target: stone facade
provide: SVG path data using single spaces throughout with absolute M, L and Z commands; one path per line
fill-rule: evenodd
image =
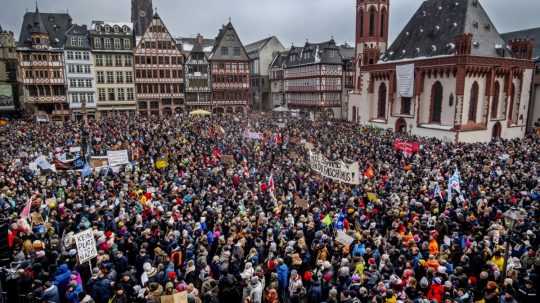
M 250 67 L 252 99 L 252 109 L 259 111 L 268 111 L 273 108 L 270 83 L 269 74 L 269 69 L 273 59 L 277 53 L 285 51 L 285 49 L 277 37 L 274 36 L 249 44 L 245 46 L 247 52 L 250 60 L 249 67 Z
M 96 88 L 94 76 L 95 74 L 94 67 L 92 63 L 92 59 L 89 32 L 86 26 L 73 25 L 66 31 L 66 40 L 64 50 L 66 83 L 67 87 L 67 97 L 72 116 L 74 119 L 87 119 L 88 117 L 95 118 L 96 106 Z
M 92 50 L 92 61 L 95 68 L 95 72 L 97 99 L 97 117 L 104 116 L 118 112 L 127 112 L 131 114 L 135 114 L 137 107 L 135 96 L 135 92 L 133 60 L 133 51 L 134 41 L 131 23 L 121 23 L 98 21 L 93 21 L 90 30 L 90 35 Z
M 245 49 L 231 22 L 220 29 L 213 49 L 209 57 L 211 67 L 212 83 L 212 108 L 215 113 L 247 113 L 250 107 L 251 101 L 249 63 L 249 58 Z
M 272 108 L 274 108 L 282 106 L 286 106 L 285 91 L 285 80 L 284 76 L 286 67 L 285 63 L 288 56 L 288 51 L 284 51 L 286 52 L 281 52 L 275 55 L 273 60 L 269 68 L 269 78 L 271 90 Z
M 131 22 L 133 25 L 133 31 L 135 36 L 139 36 L 143 35 L 149 25 L 152 21 L 153 11 L 152 0 L 131 0 Z
M 65 84 L 63 48 L 65 40 L 65 32 L 71 25 L 71 17 L 67 14 L 58 14 L 40 13 L 37 7 L 34 13 L 29 12 L 25 14 L 17 48 L 18 65 L 17 76 L 20 87 L 20 100 L 27 113 L 45 116 L 54 120 L 64 120 L 69 119 L 70 115 L 65 89 Z
M 17 60 L 16 45 L 13 32 L 5 31 L 0 26 L 0 113 L 6 113 L 13 114 L 18 108 L 17 75 L 16 73 L 17 69 Z
M 152 21 L 144 33 L 138 41 L 135 51 L 135 69 L 138 112 L 141 115 L 170 115 L 174 112 L 178 113 L 184 111 L 184 77 L 183 72 L 184 56 L 178 48 L 175 39 L 171 36 L 162 19 L 156 13 L 153 17 Z

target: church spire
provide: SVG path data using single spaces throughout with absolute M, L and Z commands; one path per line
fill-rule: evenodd
M 36 0 L 35 6 L 36 4 L 35 12 L 33 18 L 32 33 L 41 34 L 46 34 L 48 33 L 43 22 L 41 14 L 39 11 L 38 3 Z

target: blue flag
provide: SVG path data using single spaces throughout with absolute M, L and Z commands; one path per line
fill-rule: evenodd
M 90 175 L 91 175 L 92 171 L 92 170 L 89 164 L 87 163 L 85 163 L 84 167 L 82 169 L 82 176 L 85 178 Z

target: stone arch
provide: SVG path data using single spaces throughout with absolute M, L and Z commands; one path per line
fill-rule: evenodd
M 406 119 L 400 118 L 396 121 L 395 128 L 395 132 L 398 133 L 405 134 L 407 131 L 407 124 L 405 120 Z
M 377 20 L 376 19 L 377 12 L 375 8 L 375 7 L 372 6 L 369 10 L 369 36 L 372 37 L 376 35 L 376 24 Z
M 493 127 L 492 132 L 492 139 L 500 139 L 501 135 L 502 127 L 500 122 L 496 122 Z

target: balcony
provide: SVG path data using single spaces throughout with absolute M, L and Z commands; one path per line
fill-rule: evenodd
M 213 83 L 212 87 L 214 88 L 212 89 L 247 89 L 249 88 L 249 84 L 245 83 Z
M 185 88 L 186 92 L 209 92 L 212 90 L 208 87 L 187 87 Z
M 35 85 L 33 84 L 40 85 L 64 85 L 64 79 L 62 78 L 51 79 L 47 78 L 26 78 L 22 80 L 23 84 L 28 85 Z
M 62 103 L 67 102 L 66 97 L 64 96 L 23 96 L 22 99 L 24 103 Z

